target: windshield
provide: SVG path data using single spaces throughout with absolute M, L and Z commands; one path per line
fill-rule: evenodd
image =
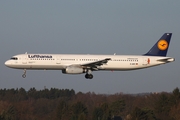
M 12 57 L 11 60 L 18 60 L 18 58 L 16 57 Z

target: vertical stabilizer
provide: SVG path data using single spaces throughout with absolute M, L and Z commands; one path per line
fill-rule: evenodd
M 171 38 L 172 34 L 173 33 L 165 33 L 157 42 L 145 55 L 150 56 L 166 56 L 170 43 Z

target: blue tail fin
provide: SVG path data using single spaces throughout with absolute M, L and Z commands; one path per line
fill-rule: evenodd
M 150 51 L 143 55 L 152 56 L 166 56 L 168 50 L 168 46 L 169 47 L 172 34 L 173 33 L 165 33 L 157 42 L 150 50 L 148 50 Z

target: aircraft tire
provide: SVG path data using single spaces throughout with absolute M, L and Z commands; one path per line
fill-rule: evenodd
M 87 79 L 92 79 L 93 77 L 93 75 L 91 74 L 86 74 L 85 77 Z
M 22 77 L 25 78 L 26 78 L 26 74 L 23 74 Z
M 93 75 L 91 74 L 89 74 L 89 79 L 92 79 L 93 77 Z
M 85 76 L 86 79 L 89 79 L 89 75 L 87 73 Z

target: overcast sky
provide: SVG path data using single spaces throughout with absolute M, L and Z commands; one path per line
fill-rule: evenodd
M 179 52 L 180 36 L 180 0 L 134 0 L 136 1 L 120 0 L 66 0 L 62 1 L 56 0 L 31 0 L 27 1 L 23 0 L 1 0 L 0 3 L 0 81 L 0 89 L 23 88 L 28 89 L 34 87 L 38 90 L 46 88 L 73 89 L 77 92 L 92 92 L 105 94 L 126 93 L 163 92 L 161 91 L 170 92 L 175 88 L 180 87 L 180 66 L 179 62 L 180 56 Z M 14 55 L 21 54 L 26 52 L 31 53 L 39 53 L 92 54 L 104 54 L 139 55 L 146 53 L 157 41 L 165 32 L 171 32 L 173 33 L 170 47 L 167 56 L 176 58 L 175 62 L 151 68 L 132 71 L 120 71 L 116 72 L 104 71 L 93 72 L 94 77 L 91 81 L 84 78 L 84 74 L 80 75 L 68 75 L 64 74 L 60 71 L 27 71 L 27 77 L 24 79 L 22 78 L 23 70 L 18 70 L 7 68 L 3 63 Z

